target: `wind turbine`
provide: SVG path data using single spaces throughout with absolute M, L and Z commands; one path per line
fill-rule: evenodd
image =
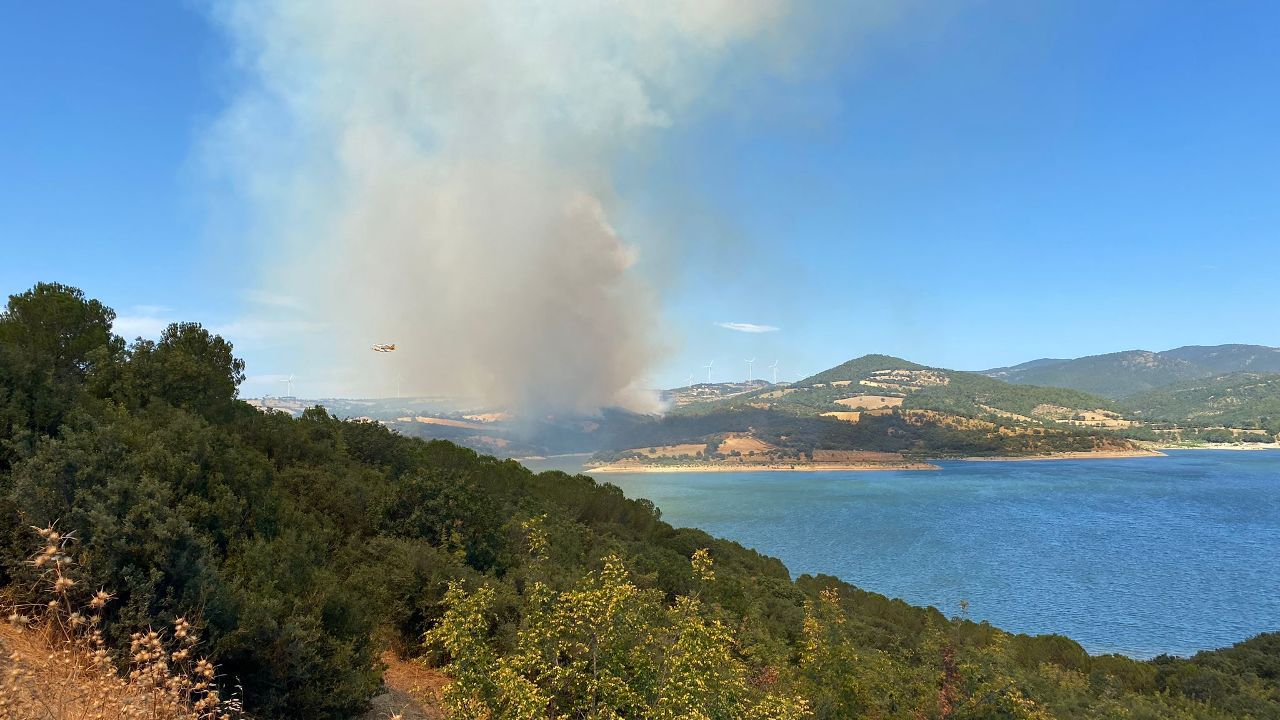
M 777 385 L 777 374 L 778 362 L 776 359 L 773 364 L 769 366 L 772 372 L 772 384 Z
M 278 381 L 287 384 L 287 394 L 289 397 L 293 397 L 293 391 L 292 386 L 295 376 L 291 373 L 288 378 L 283 379 L 279 379 Z
M 712 381 L 712 366 L 715 360 L 711 360 L 704 368 L 707 372 L 707 381 L 709 385 Z
M 747 363 L 748 373 L 747 382 L 749 383 L 753 378 L 753 364 L 757 358 L 753 357 L 753 358 L 745 360 L 746 365 Z
M 691 388 L 693 385 L 693 375 L 694 374 L 690 373 L 687 380 L 687 384 L 686 387 Z

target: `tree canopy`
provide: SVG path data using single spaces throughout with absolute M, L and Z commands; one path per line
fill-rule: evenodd
M 245 370 L 229 342 L 190 322 L 169 326 L 158 341 L 125 342 L 111 333 L 112 310 L 66 286 L 43 284 L 11 298 L 0 320 L 0 579 L 12 594 L 23 588 L 28 526 L 53 524 L 79 532 L 82 572 L 117 596 L 102 617 L 107 643 L 126 649 L 131 631 L 187 618 L 201 631 L 228 687 L 240 686 L 248 710 L 258 718 L 349 718 L 361 711 L 380 686 L 379 654 L 389 647 L 443 667 L 452 675 L 456 711 L 491 717 L 919 718 L 1280 717 L 1280 642 L 1269 634 L 1214 653 L 1144 662 L 1116 656 L 1091 657 L 1068 638 L 1017 636 L 930 608 L 915 608 L 827 577 L 792 577 L 781 562 L 697 530 L 671 527 L 649 501 L 626 498 L 617 487 L 579 475 L 539 473 L 444 442 L 404 438 L 375 423 L 339 419 L 316 407 L 297 417 L 259 411 L 235 398 Z

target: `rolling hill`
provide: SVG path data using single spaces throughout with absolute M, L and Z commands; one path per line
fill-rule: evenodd
M 1074 390 L 1010 384 L 980 374 L 926 366 L 888 355 L 866 355 L 787 385 L 766 385 L 755 390 L 681 404 L 661 417 L 632 426 L 625 435 L 615 435 L 626 444 L 599 455 L 601 461 L 672 464 L 724 460 L 745 464 L 848 462 L 877 465 L 890 461 L 883 455 L 853 458 L 850 453 L 894 454 L 900 461 L 962 456 L 1039 455 L 1062 452 L 1137 451 L 1137 446 L 1110 431 L 1131 426 L 1108 399 Z
M 1185 346 L 1166 351 L 1162 355 L 1187 361 L 1222 374 L 1247 371 L 1254 372 L 1280 372 L 1280 348 L 1242 344 L 1229 344 L 1216 346 Z
M 1215 346 L 1185 346 L 1161 352 L 1134 350 L 1062 360 L 1040 359 L 1013 366 L 986 370 L 980 374 L 1010 383 L 1070 388 L 1114 399 L 1123 398 L 1154 389 L 1235 372 L 1280 372 L 1280 348 L 1255 345 L 1232 344 Z
M 1265 372 L 1236 372 L 1177 384 L 1141 393 L 1124 399 L 1121 403 L 1127 411 L 1136 417 L 1151 421 L 1166 421 L 1190 425 L 1220 425 L 1232 427 L 1262 427 L 1273 433 L 1280 432 L 1280 374 Z
M 701 414 L 728 409 L 748 407 L 773 410 L 795 415 L 807 415 L 851 411 L 870 413 L 896 408 L 903 410 L 930 410 L 972 418 L 993 418 L 1032 423 L 1067 421 L 1078 415 L 1095 414 L 1117 415 L 1114 402 L 1104 397 L 1066 388 L 1013 384 L 977 373 L 930 367 L 888 355 L 866 355 L 782 387 L 770 386 L 715 402 L 685 406 L 676 411 L 685 414 Z

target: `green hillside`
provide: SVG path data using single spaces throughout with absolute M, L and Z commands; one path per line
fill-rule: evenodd
M 53 591 L 67 604 L 87 601 L 99 587 L 113 592 L 98 627 L 108 650 L 127 657 L 132 633 L 188 620 L 206 641 L 197 651 L 219 665 L 214 681 L 241 698 L 252 717 L 341 720 L 361 714 L 380 685 L 379 653 L 390 648 L 440 668 L 455 680 L 444 697 L 455 718 L 696 717 L 771 720 L 874 718 L 1258 718 L 1279 716 L 1280 634 L 1262 635 L 1220 652 L 1142 662 L 1118 656 L 1090 656 L 1067 637 L 1017 635 L 869 593 L 830 577 L 792 577 L 781 562 L 697 530 L 673 528 L 649 501 L 628 498 L 615 486 L 557 472 L 539 473 L 441 441 L 427 442 L 397 435 L 375 422 L 341 421 L 316 407 L 298 417 L 259 411 L 235 398 L 244 370 L 228 342 L 194 323 L 171 324 L 158 340 L 128 344 L 110 332 L 115 313 L 69 287 L 43 285 L 11 298 L 0 320 L 0 586 L 7 601 L 41 602 Z M 77 557 L 73 583 L 52 583 L 49 568 L 28 562 L 34 527 L 54 524 L 77 540 L 64 551 Z
M 1228 344 L 1215 346 L 1185 346 L 1160 353 L 1165 356 L 1187 361 L 1218 374 L 1227 374 L 1244 371 L 1255 372 L 1280 372 L 1280 348 L 1243 344 Z
M 1098 410 L 1115 411 L 1115 403 L 1103 397 L 1065 388 L 1024 385 L 1004 382 L 976 373 L 929 367 L 891 356 L 868 354 L 781 388 L 772 386 L 724 400 L 681 407 L 675 413 L 687 415 L 697 415 L 749 407 L 764 408 L 797 415 L 811 415 L 851 409 L 839 401 L 863 395 L 880 395 L 901 399 L 903 409 L 933 410 L 970 417 L 1000 417 L 999 413 L 1026 416 L 1036 421 L 1059 418 L 1064 410 L 1087 411 Z M 1054 409 L 1051 414 L 1037 413 L 1037 408 Z
M 786 386 L 770 386 L 726 398 L 683 405 L 650 422 L 631 424 L 625 433 L 615 433 L 615 451 L 644 447 L 710 442 L 726 433 L 750 433 L 792 455 L 808 455 L 814 450 L 861 450 L 900 453 L 916 458 L 968 456 L 1026 455 L 1111 449 L 1134 449 L 1125 441 L 1078 419 L 1083 412 L 1098 420 L 1120 419 L 1111 400 L 1069 389 L 1009 384 L 975 373 L 933 368 L 886 355 L 865 355 Z M 601 461 L 619 457 L 616 452 L 597 455 Z
M 858 381 L 866 378 L 876 371 L 900 369 L 920 370 L 926 367 L 894 356 L 875 354 L 868 354 L 848 361 L 839 365 L 793 383 L 796 387 L 808 387 L 816 384 L 843 381 Z
M 1214 346 L 1187 346 L 1161 352 L 1135 350 L 1063 360 L 1041 359 L 1015 366 L 984 371 L 983 375 L 1013 383 L 1070 388 L 1114 399 L 1122 398 L 1158 388 L 1234 372 L 1280 372 L 1280 349 L 1263 346 L 1234 344 Z
M 1190 425 L 1222 425 L 1245 428 L 1258 427 L 1280 433 L 1280 373 L 1239 372 L 1182 383 L 1138 394 L 1124 399 L 1121 403 L 1129 412 L 1145 420 L 1175 422 Z
M 1210 372 L 1188 361 L 1147 351 L 1136 350 L 1087 357 L 1056 363 L 1009 369 L 995 376 L 1012 383 L 1070 388 L 1114 399 L 1150 389 L 1204 376 Z M 986 371 L 989 376 L 1000 371 Z
M 970 416 L 989 416 L 991 408 L 1040 420 L 1047 419 L 1046 411 L 1037 409 L 1047 406 L 1072 410 L 1115 410 L 1115 403 L 1106 398 L 1072 389 L 1007 383 L 975 373 L 950 371 L 948 384 L 928 387 L 907 396 L 902 407 L 936 410 Z

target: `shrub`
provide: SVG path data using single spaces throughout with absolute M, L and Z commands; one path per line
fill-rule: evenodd
M 35 582 L 27 602 L 14 602 L 9 615 L 10 626 L 2 635 L 10 650 L 4 682 L 0 687 L 0 716 L 25 720 L 70 720 L 74 718 L 173 720 L 228 720 L 241 714 L 238 700 L 224 698 L 216 685 L 217 673 L 213 664 L 196 653 L 200 637 L 188 621 L 179 617 L 166 632 L 149 629 L 132 633 L 127 675 L 119 673 L 101 633 L 102 612 L 113 597 L 104 590 L 85 591 L 68 550 L 73 538 L 49 527 L 37 530 L 43 542 L 40 550 L 29 562 Z

